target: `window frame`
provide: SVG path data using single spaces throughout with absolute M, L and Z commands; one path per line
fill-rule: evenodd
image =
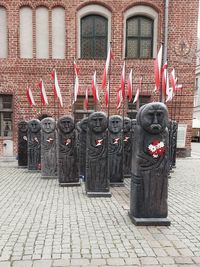
M 81 29 L 80 34 L 81 32 L 80 42 L 81 58 L 84 59 L 102 59 L 106 58 L 107 54 L 108 32 L 108 21 L 106 17 L 98 14 L 90 14 L 81 18 Z M 92 35 L 90 36 L 83 36 L 83 32 L 82 31 L 83 27 L 82 23 L 84 19 L 88 19 L 86 18 L 91 18 L 92 22 Z M 95 23 L 96 18 L 101 18 L 103 19 L 105 24 L 104 25 L 106 29 L 104 37 L 103 35 L 99 36 L 96 33 Z M 92 47 L 91 56 L 87 57 L 83 57 L 83 44 L 82 46 L 83 39 L 91 39 L 92 45 Z M 100 57 L 96 56 L 96 54 L 95 43 L 97 39 L 105 39 L 104 56 Z
M 152 53 L 152 57 L 151 59 L 156 57 L 157 51 L 158 33 L 158 13 L 154 8 L 147 5 L 135 5 L 124 12 L 124 38 L 123 55 L 125 59 L 126 49 L 126 23 L 129 18 L 139 16 L 143 16 L 149 18 L 153 20 L 153 44 L 152 49 L 153 49 Z M 143 60 L 144 60 L 144 58 L 140 58 Z M 127 59 L 129 59 L 128 57 Z M 138 60 L 137 58 L 136 60 Z
M 106 18 L 107 20 L 107 52 L 111 41 L 111 12 L 107 8 L 97 4 L 89 4 L 89 5 L 82 7 L 77 13 L 77 58 L 82 59 L 81 56 L 81 20 L 82 18 L 87 16 L 88 15 L 99 15 Z M 87 60 L 89 59 L 83 58 L 83 60 Z M 104 60 L 106 58 L 105 56 Z
M 1 123 L 0 128 L 0 138 L 12 138 L 13 134 L 13 95 L 1 94 L 0 95 L 0 125 Z M 4 127 L 4 123 L 3 114 L 5 113 L 10 113 L 11 117 L 11 128 L 10 130 L 11 134 L 9 135 L 4 135 L 5 128 Z M 11 108 L 3 108 L 3 97 L 5 97 L 6 96 L 10 96 L 11 98 L 10 102 L 11 104 Z
M 154 22 L 150 17 L 142 16 L 136 15 L 138 16 L 129 17 L 126 21 L 126 35 L 125 52 L 125 57 L 128 59 L 152 59 L 153 55 L 153 34 L 154 36 L 153 30 L 153 26 Z M 151 42 L 151 46 L 150 57 L 142 57 L 141 54 L 141 42 L 144 40 L 150 40 Z M 151 35 L 150 37 L 146 37 L 141 35 L 141 21 L 144 19 L 150 22 L 151 24 Z M 129 57 L 127 56 L 128 48 L 128 40 L 136 40 L 137 42 L 137 53 L 136 57 L 130 56 Z M 137 20 L 137 27 L 138 32 L 137 36 L 128 36 L 128 22 L 132 20 Z

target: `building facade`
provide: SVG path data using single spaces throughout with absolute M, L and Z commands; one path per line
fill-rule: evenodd
M 125 99 L 124 108 L 117 109 L 116 98 L 116 92 L 119 87 L 123 63 L 126 63 L 125 75 L 127 80 L 131 67 L 133 71 L 133 96 L 135 95 L 139 80 L 142 75 L 143 79 L 139 106 L 146 102 L 159 100 L 158 92 L 154 92 L 155 85 L 154 80 L 153 60 L 165 38 L 165 0 L 147 0 L 143 1 L 135 0 L 98 0 L 43 0 L 39 1 L 27 0 L 0 0 L 0 149 L 0 155 L 17 155 L 17 124 L 21 119 L 41 118 L 47 115 L 57 118 L 64 114 L 74 114 L 77 120 L 81 118 L 94 110 L 102 110 L 109 112 L 104 102 L 105 90 L 101 89 L 102 76 L 109 45 L 111 44 L 114 57 L 109 68 L 110 90 L 110 103 L 109 114 L 124 114 L 134 118 L 137 112 L 138 105 L 131 104 Z M 167 103 L 171 119 L 177 120 L 179 124 L 180 154 L 184 156 L 190 155 L 191 149 L 190 145 L 192 132 L 192 120 L 196 56 L 196 41 L 198 9 L 198 0 L 189 1 L 183 0 L 169 0 L 168 17 L 168 34 L 167 55 L 169 72 L 175 67 L 179 83 L 183 84 L 183 89 L 179 91 L 172 101 Z M 58 102 L 54 97 L 51 73 L 54 67 L 56 70 L 63 100 L 63 108 L 58 106 Z M 95 69 L 97 74 L 100 101 L 96 104 L 93 103 L 91 97 L 91 82 Z M 73 92 L 75 76 L 73 66 L 74 58 L 79 68 L 79 89 L 78 100 L 73 104 Z M 41 78 L 43 79 L 48 98 L 49 106 L 42 106 L 38 84 Z M 30 86 L 37 106 L 30 107 L 26 95 L 26 88 Z M 85 93 L 88 88 L 90 102 L 88 112 L 83 105 Z

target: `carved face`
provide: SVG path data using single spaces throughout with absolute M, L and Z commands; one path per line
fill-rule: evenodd
M 56 124 L 54 119 L 52 118 L 44 118 L 41 122 L 41 127 L 44 132 L 49 133 L 53 132 L 55 129 Z
M 27 122 L 25 121 L 21 121 L 20 123 L 19 121 L 18 127 L 21 132 L 27 132 L 28 126 Z
M 82 130 L 82 131 L 86 132 L 87 131 L 88 119 L 89 118 L 85 118 L 80 121 L 80 125 L 79 125 Z
M 131 129 L 131 119 L 127 117 L 125 118 L 124 119 L 124 133 L 126 133 L 130 131 Z
M 92 113 L 89 117 L 88 122 L 88 126 L 92 131 L 96 133 L 100 133 L 105 131 L 107 127 L 107 118 L 105 113 L 101 112 L 96 112 Z
M 36 133 L 40 131 L 41 127 L 40 121 L 38 119 L 34 119 L 28 122 L 28 128 L 29 128 L 31 132 Z
M 145 106 L 142 110 L 140 116 L 140 125 L 141 125 L 143 129 L 152 134 L 158 134 L 165 130 L 168 124 L 168 114 L 166 106 L 162 103 L 157 102 L 155 103 L 150 103 L 146 105 Z
M 58 128 L 59 128 L 61 132 L 65 133 L 69 133 L 73 131 L 75 127 L 74 120 L 71 116 L 64 116 L 60 118 L 58 122 Z
M 109 119 L 109 127 L 108 127 L 110 132 L 113 133 L 119 133 L 122 129 L 123 124 L 122 122 L 122 118 L 120 116 L 114 115 L 115 116 L 111 116 Z

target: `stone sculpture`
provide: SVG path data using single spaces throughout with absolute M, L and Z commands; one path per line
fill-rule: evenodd
M 28 122 L 28 170 L 39 171 L 41 168 L 41 124 L 39 120 L 37 119 L 33 119 Z
M 78 127 L 79 127 L 79 161 L 79 174 L 81 178 L 83 178 L 84 181 L 86 177 L 86 146 L 87 128 L 88 118 L 83 118 L 79 123 Z
M 23 121 L 25 120 L 18 122 L 18 166 L 21 167 L 27 167 L 28 163 L 28 139 L 27 134 L 28 136 L 28 125 L 27 121 Z
M 168 211 L 167 199 L 168 191 L 168 144 L 169 138 L 167 126 L 168 124 L 168 112 L 166 107 L 163 103 L 157 102 L 144 105 L 140 108 L 137 115 L 137 124 L 135 128 L 133 145 L 132 168 L 132 174 L 130 200 L 130 211 L 129 215 L 134 224 L 139 225 L 170 225 L 170 221 L 167 219 Z
M 90 115 L 88 119 L 87 140 L 87 152 L 86 175 L 86 192 L 89 197 L 110 197 L 111 195 L 109 188 L 108 169 L 107 148 L 108 144 L 107 135 L 107 118 L 105 113 L 101 112 L 95 112 Z
M 54 119 L 49 117 L 42 119 L 41 124 L 41 174 L 43 178 L 56 178 L 57 176 L 57 138 L 56 123 Z
M 76 133 L 74 121 L 73 117 L 69 116 L 63 116 L 58 120 L 57 124 L 58 132 L 58 172 L 59 184 L 62 186 L 75 186 L 80 185 L 79 179 L 78 168 L 78 160 L 76 138 Z
M 123 163 L 123 159 L 122 154 L 123 150 L 122 137 L 122 130 L 123 122 L 122 117 L 117 115 L 112 115 L 114 116 L 110 116 L 109 121 L 108 127 L 109 135 L 108 152 L 109 172 L 110 185 L 118 185 L 123 184 L 123 167 L 122 169 Z
M 131 166 L 132 148 L 132 122 L 130 118 L 126 117 L 124 118 L 123 127 L 123 143 L 124 147 L 123 162 L 124 173 L 124 177 L 130 177 L 131 175 Z

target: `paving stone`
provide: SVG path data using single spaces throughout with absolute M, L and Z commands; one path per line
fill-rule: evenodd
M 65 267 L 69 265 L 70 263 L 70 261 L 68 260 L 62 260 L 58 259 L 60 260 L 54 260 L 52 266 L 55 267 Z
M 89 264 L 89 260 L 87 259 L 83 259 L 79 258 L 81 259 L 71 259 L 71 262 L 70 263 L 72 266 L 77 265 L 84 266 L 88 266 Z
M 140 260 L 142 265 L 152 265 L 159 264 L 157 259 L 155 258 L 157 257 L 144 257 L 140 258 Z
M 118 258 L 109 258 L 111 259 L 107 259 L 107 263 L 108 265 L 119 266 L 124 266 L 125 264 L 125 263 L 124 259 Z
M 11 267 L 11 263 L 8 261 L 0 261 L 0 267 Z
M 192 264 L 193 262 L 191 258 L 187 257 L 176 257 L 174 258 L 175 262 L 175 263 L 180 264 Z
M 15 261 L 12 263 L 12 267 L 32 267 L 33 265 L 33 261 L 30 261 L 25 260 L 21 261 Z
M 35 260 L 33 263 L 33 267 L 51 267 L 52 263 L 52 260 Z

